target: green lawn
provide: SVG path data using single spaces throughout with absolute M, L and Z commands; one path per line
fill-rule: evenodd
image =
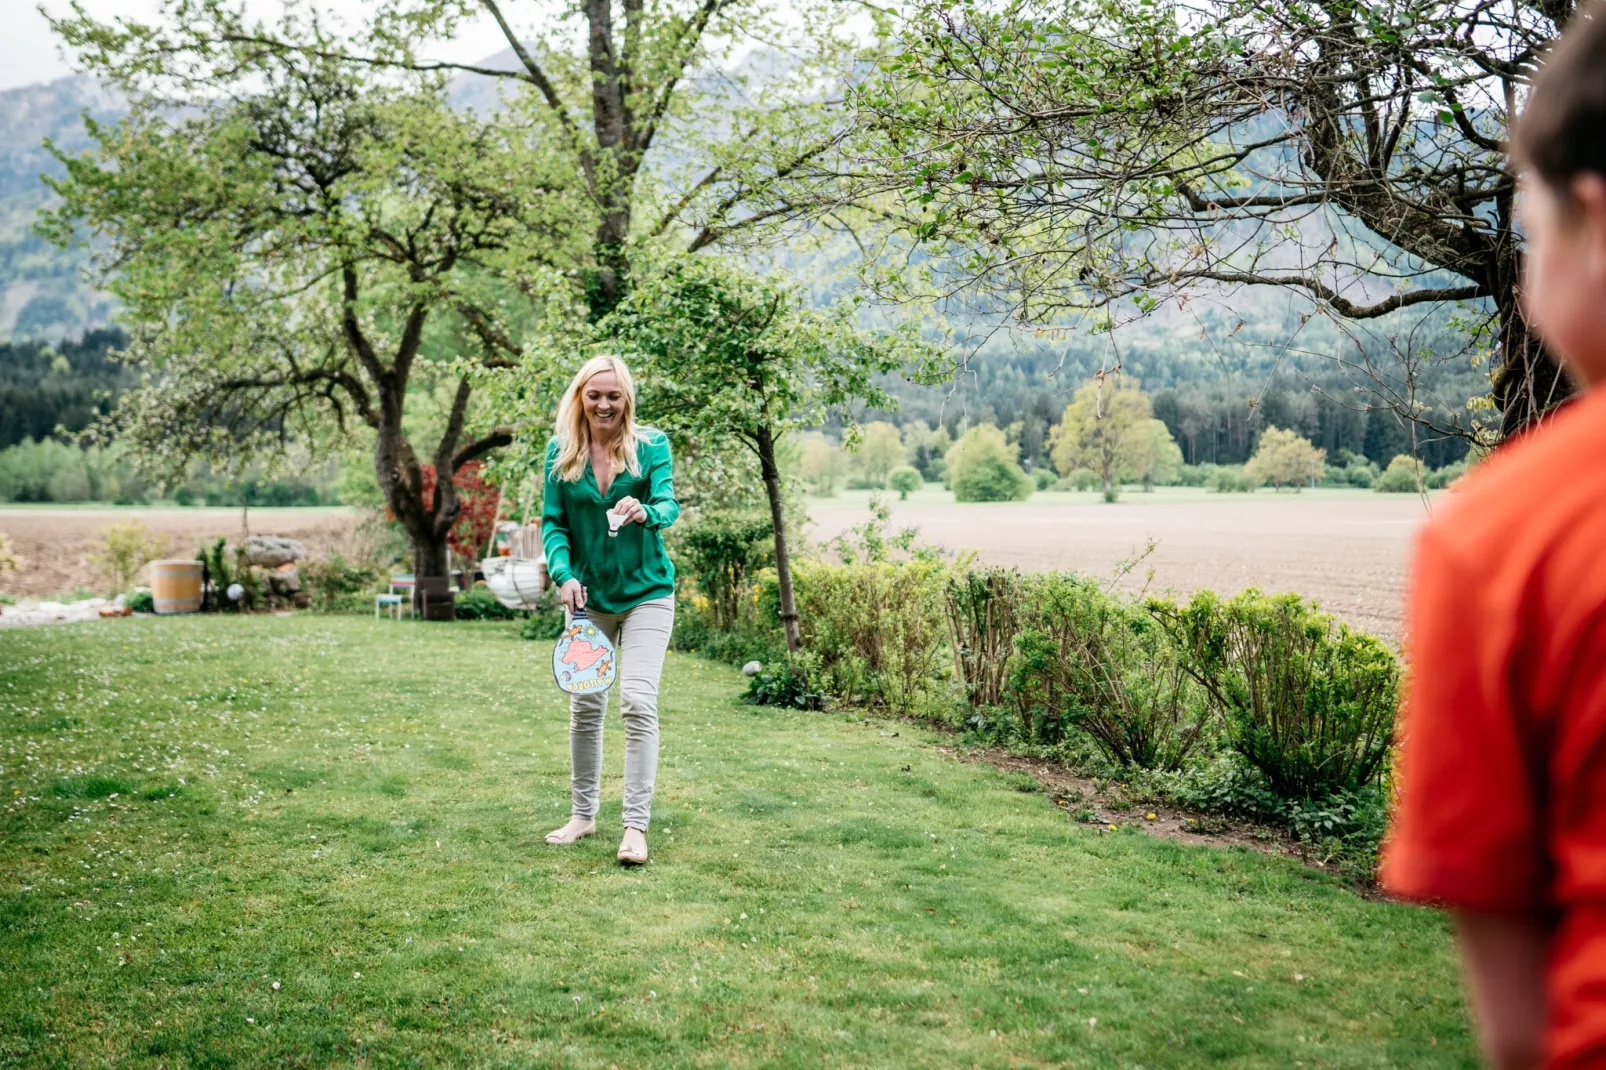
M 509 625 L 431 625 L 306 616 L 150 619 L 0 632 L 0 783 L 7 801 L 0 841 L 0 1065 L 362 1065 L 655 1066 L 1475 1066 L 1445 923 L 1432 913 L 1363 900 L 1325 876 L 1284 860 L 1082 828 L 1014 777 L 944 758 L 937 737 L 910 725 L 740 706 L 740 674 L 682 654 L 669 657 L 652 863 L 634 871 L 616 865 L 622 735 L 613 719 L 601 835 L 576 848 L 547 848 L 541 836 L 567 816 L 566 710 L 549 679 L 548 645 L 520 642 Z

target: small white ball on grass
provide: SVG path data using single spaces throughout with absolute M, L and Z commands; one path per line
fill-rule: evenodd
M 762 667 L 761 662 L 754 660 L 748 662 L 742 666 L 742 672 L 747 676 L 751 677 L 756 675 L 761 671 Z

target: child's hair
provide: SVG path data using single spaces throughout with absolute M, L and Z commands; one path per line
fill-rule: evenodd
M 1535 77 L 1526 106 L 1512 133 L 1511 152 L 1519 166 L 1532 170 L 1548 187 L 1570 201 L 1569 188 L 1574 178 L 1586 172 L 1606 176 L 1606 0 L 1595 0 L 1578 6 Z
M 640 441 L 640 430 L 635 422 L 636 394 L 633 378 L 624 361 L 617 356 L 605 354 L 591 358 L 578 371 L 560 400 L 554 434 L 560 448 L 554 466 L 560 480 L 571 482 L 578 481 L 583 475 L 590 456 L 590 429 L 584 413 L 581 395 L 587 382 L 599 372 L 613 371 L 623 394 L 620 431 L 609 446 L 615 472 L 626 470 L 633 475 L 640 475 L 637 452 Z

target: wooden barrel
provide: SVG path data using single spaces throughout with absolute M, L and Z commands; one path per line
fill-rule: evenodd
M 150 563 L 151 585 L 155 611 L 159 614 L 192 613 L 200 611 L 202 604 L 202 564 L 196 560 L 156 560 Z

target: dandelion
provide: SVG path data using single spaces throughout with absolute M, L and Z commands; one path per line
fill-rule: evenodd
M 274 981 L 271 986 L 272 990 L 276 991 L 280 990 L 280 982 Z

